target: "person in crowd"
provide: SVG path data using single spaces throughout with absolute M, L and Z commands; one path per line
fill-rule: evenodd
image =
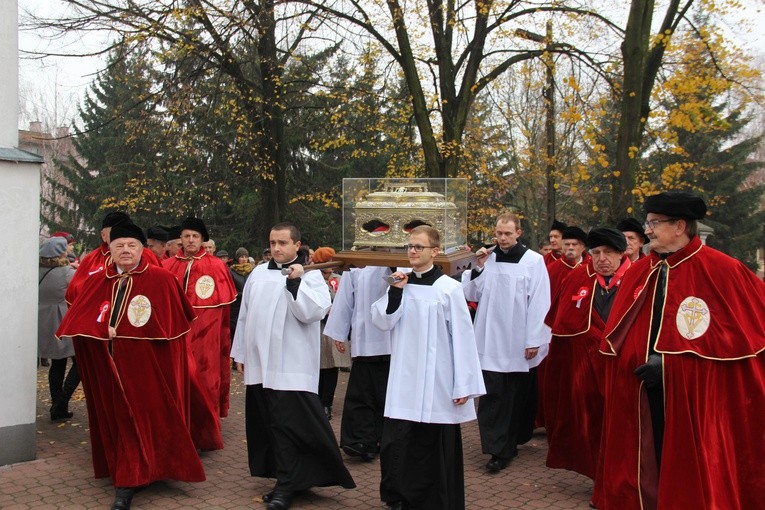
M 243 373 L 246 387 L 245 414 L 249 468 L 252 476 L 277 479 L 273 490 L 263 496 L 269 510 L 284 510 L 291 507 L 295 493 L 309 488 L 337 485 L 346 488 L 355 488 L 355 483 L 343 463 L 335 437 L 317 394 L 319 380 L 320 339 L 320 322 L 329 310 L 331 303 L 328 288 L 319 271 L 305 271 L 306 255 L 301 249 L 301 234 L 298 228 L 288 223 L 280 223 L 271 228 L 269 240 L 274 259 L 255 268 L 246 281 L 231 355 Z
M 39 251 L 38 352 L 38 356 L 50 360 L 50 367 L 48 373 L 49 390 L 51 399 L 50 416 L 51 421 L 67 420 L 73 417 L 73 413 L 69 411 L 69 402 L 80 381 L 71 338 L 56 339 L 55 333 L 68 308 L 64 298 L 67 287 L 75 272 L 68 262 L 67 255 L 67 240 L 63 237 L 51 237 L 42 244 Z M 66 371 L 68 360 L 71 360 L 71 366 L 68 372 Z
M 109 250 L 109 235 L 112 227 L 122 222 L 130 221 L 130 217 L 124 212 L 117 211 L 106 214 L 102 221 L 102 226 L 100 233 L 102 244 L 84 257 L 77 268 L 74 275 L 67 288 L 67 293 L 65 298 L 68 304 L 72 304 L 72 300 L 71 296 L 79 292 L 79 288 L 87 278 L 93 275 L 104 271 L 106 267 L 112 263 L 111 256 Z M 153 265 L 159 265 L 157 258 L 151 250 L 146 249 L 142 256 L 149 263 Z
M 587 234 L 579 226 L 569 226 L 564 229 L 562 234 L 563 248 L 562 256 L 555 261 L 547 265 L 552 293 L 556 293 L 563 281 L 570 273 L 570 272 L 581 264 L 585 264 L 590 260 L 586 250 Z
M 547 265 L 556 261 L 562 256 L 563 248 L 563 240 L 562 235 L 567 226 L 566 224 L 557 220 L 553 220 L 548 236 L 548 240 L 550 244 L 550 251 L 544 255 L 544 263 Z
M 227 267 L 232 260 L 229 254 L 226 250 L 217 250 L 215 256 L 221 260 Z
M 342 353 L 352 351 L 353 369 L 350 373 L 344 401 L 341 425 L 341 447 L 347 455 L 360 458 L 365 461 L 372 461 L 379 452 L 382 435 L 387 384 L 390 367 L 390 331 L 380 329 L 373 324 L 371 316 L 371 305 L 389 290 L 385 279 L 392 274 L 391 268 L 372 266 L 353 268 L 343 275 L 324 329 L 324 335 L 334 339 L 336 349 Z
M 196 483 L 205 479 L 204 471 L 190 434 L 188 399 L 189 376 L 187 336 L 194 314 L 175 277 L 144 259 L 144 232 L 130 221 L 122 221 L 110 229 L 110 260 L 104 269 L 85 280 L 74 296 L 73 303 L 56 332 L 57 337 L 72 337 L 87 404 L 91 449 L 94 471 L 97 478 L 110 477 L 117 491 L 111 510 L 128 510 L 137 489 L 163 478 Z
M 264 263 L 268 263 L 272 258 L 271 250 L 270 247 L 267 247 L 263 250 L 262 255 L 262 260 L 258 263 L 260 264 Z
M 684 191 L 669 191 L 647 197 L 642 207 L 647 214 L 644 231 L 650 240 L 651 254 L 635 263 L 625 275 L 609 315 L 600 349 L 607 357 L 606 408 L 603 430 L 602 494 L 596 504 L 599 510 L 686 508 L 761 508 L 765 495 L 762 461 L 765 456 L 765 421 L 761 418 L 765 403 L 765 285 L 742 263 L 701 243 L 697 222 L 705 217 L 707 209 L 702 198 Z
M 340 367 L 350 367 L 351 363 L 350 352 L 344 349 L 341 351 L 336 348 L 334 340 L 324 333 L 326 318 L 321 321 L 321 331 L 320 368 L 318 394 L 328 419 L 332 420 L 332 410 Z M 322 274 L 330 292 L 331 301 L 334 301 L 342 277 L 331 268 L 322 269 Z M 312 261 L 317 264 L 331 261 L 335 254 L 335 250 L 330 247 L 320 247 L 315 250 Z
M 147 243 L 147 247 L 154 253 L 158 260 L 164 260 L 166 257 L 166 245 L 169 239 L 168 231 L 164 227 L 158 226 L 153 226 L 148 228 L 146 233 Z
M 497 219 L 495 231 L 496 243 L 492 250 L 483 247 L 476 251 L 476 268 L 462 273 L 462 284 L 466 300 L 479 302 L 475 320 L 475 335 L 487 392 L 479 401 L 478 420 L 483 453 L 492 455 L 486 466 L 488 472 L 495 473 L 505 468 L 518 453 L 517 446 L 530 440 L 536 409 L 537 393 L 535 369 L 546 356 L 550 339 L 550 329 L 543 323 L 550 306 L 550 284 L 543 257 L 517 241 L 522 234 L 519 217 L 513 213 L 502 213 Z
M 599 458 L 604 405 L 605 357 L 598 352 L 606 322 L 621 282 L 632 263 L 625 253 L 628 244 L 620 230 L 605 227 L 592 229 L 587 235 L 587 245 L 591 257 L 587 263 L 579 265 L 565 280 L 556 294 L 546 320 L 553 335 L 546 363 L 543 399 L 548 443 L 546 466 L 571 470 L 595 480 Z
M 626 255 L 634 262 L 646 256 L 643 252 L 643 246 L 649 242 L 648 236 L 646 236 L 643 226 L 634 218 L 629 217 L 621 220 L 617 223 L 617 229 L 624 233 L 627 243 Z
M 166 258 L 173 258 L 180 250 L 181 252 L 183 246 L 180 238 L 181 234 L 181 229 L 180 225 L 168 227 L 168 240 L 166 244 Z
M 74 242 L 74 237 L 68 232 L 62 231 L 58 231 L 52 234 L 51 233 L 51 238 L 56 237 L 61 237 L 67 240 L 67 258 L 69 262 L 70 267 L 76 270 L 79 265 L 79 260 L 77 256 L 74 252 L 75 247 Z
M 202 243 L 202 248 L 207 251 L 210 255 L 215 255 L 217 250 L 215 241 L 211 239 L 208 239 Z
M 230 335 L 232 343 L 234 338 L 242 299 L 242 294 L 247 279 L 255 267 L 249 260 L 250 259 L 248 251 L 243 247 L 239 247 L 235 253 L 235 263 L 228 267 L 236 290 L 236 300 L 231 304 L 230 319 Z M 235 366 L 235 362 L 232 361 L 232 366 Z
M 412 272 L 395 271 L 392 276 L 398 280 L 372 307 L 372 321 L 378 328 L 391 332 L 391 365 L 386 397 L 384 426 L 381 450 L 381 497 L 390 509 L 419 508 L 452 510 L 465 508 L 464 493 L 464 473 L 460 424 L 477 418 L 472 400 L 485 392 L 470 314 L 459 282 L 444 274 L 433 263 L 440 250 L 440 235 L 436 229 L 424 225 L 413 228 L 410 233 L 407 253 Z
M 172 258 L 164 260 L 162 265 L 177 277 L 198 318 L 193 322 L 190 342 L 199 380 L 206 395 L 205 408 L 208 400 L 216 416 L 225 417 L 228 413 L 231 365 L 230 358 L 230 304 L 236 300 L 236 290 L 229 271 L 223 262 L 202 247 L 202 243 L 210 239 L 204 222 L 196 217 L 188 217 L 181 223 L 181 237 L 183 248 Z M 203 449 L 214 449 L 219 445 L 213 444 Z M 199 437 L 194 429 L 195 440 Z M 219 425 L 215 437 L 219 435 Z
M 538 251 L 543 257 L 552 252 L 552 245 L 549 239 L 545 239 L 541 241 L 540 242 L 538 250 Z

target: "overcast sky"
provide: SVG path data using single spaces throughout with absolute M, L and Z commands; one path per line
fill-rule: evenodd
M 20 31 L 19 36 L 20 59 L 19 63 L 20 114 L 19 125 L 20 129 L 27 129 L 29 120 L 40 120 L 49 126 L 69 125 L 76 114 L 76 107 L 98 71 L 103 67 L 103 59 L 91 57 L 55 57 L 35 58 L 27 52 L 79 54 L 97 50 L 103 42 L 103 36 L 93 36 L 84 39 L 79 35 L 62 40 L 52 40 L 44 34 Z M 759 57 L 761 65 L 765 60 L 765 29 L 765 0 L 743 0 L 745 11 L 738 19 L 731 19 L 726 29 L 731 40 L 744 47 Z M 20 17 L 26 10 L 40 15 L 53 16 L 62 11 L 64 4 L 58 0 L 18 0 Z

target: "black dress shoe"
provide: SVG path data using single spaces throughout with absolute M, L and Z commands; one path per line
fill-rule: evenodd
M 292 503 L 292 493 L 286 491 L 274 490 L 271 494 L 267 505 L 267 510 L 286 510 L 290 508 Z
M 394 502 L 387 505 L 387 509 L 390 510 L 406 510 L 409 508 L 408 507 L 405 503 L 401 501 L 396 501 L 398 502 Z
M 132 487 L 122 488 L 117 486 L 116 491 L 116 496 L 114 501 L 111 507 L 111 510 L 129 510 L 130 508 L 132 499 L 136 492 L 136 489 Z
M 270 502 L 273 496 L 274 492 L 273 490 L 267 493 L 262 496 L 262 501 L 266 503 Z
M 51 421 L 55 421 L 66 420 L 73 418 L 73 413 L 68 411 L 68 409 L 62 409 L 58 406 L 54 404 L 50 409 L 50 413 Z
M 367 447 L 367 446 L 361 443 L 356 443 L 349 445 L 343 445 L 342 448 L 345 453 L 350 456 L 355 457 L 360 457 L 364 460 L 368 462 L 374 460 L 375 456 L 375 449 Z
M 491 473 L 495 473 L 500 471 L 506 467 L 508 463 L 508 459 L 504 459 L 494 456 L 492 456 L 491 460 L 487 463 L 485 467 Z

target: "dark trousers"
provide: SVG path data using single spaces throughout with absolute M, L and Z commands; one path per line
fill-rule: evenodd
M 69 401 L 80 382 L 80 378 L 75 357 L 71 357 L 72 364 L 67 374 L 66 370 L 68 358 L 56 359 L 51 359 L 48 375 L 49 386 L 52 406 L 51 411 L 55 413 L 60 414 L 68 412 Z
M 337 485 L 347 488 L 355 488 L 355 483 L 343 463 L 335 437 L 317 395 L 313 393 L 302 391 L 283 391 L 264 388 L 260 384 L 246 386 L 245 420 L 249 467 L 252 476 L 276 478 L 276 489 L 292 492 L 319 486 L 330 486 Z
M 536 411 L 536 407 L 531 399 L 536 390 L 533 384 L 535 373 L 523 372 L 500 373 L 500 372 L 483 371 L 483 375 L 487 394 L 480 397 L 478 407 L 478 420 L 483 453 L 492 455 L 504 459 L 511 459 L 517 455 L 517 445 L 529 439 L 521 436 L 521 429 L 528 435 L 528 427 L 529 419 L 533 420 Z
M 354 358 L 345 397 L 341 427 L 341 445 L 346 445 L 362 444 L 372 451 L 376 451 L 381 441 L 383 426 L 383 416 L 388 377 L 390 368 L 390 356 L 381 356 L 359 357 Z
M 339 368 L 333 367 L 335 368 L 320 369 L 319 376 L 318 395 L 323 407 L 332 407 L 338 379 Z
M 433 510 L 464 510 L 464 471 L 461 432 L 459 424 L 439 424 L 421 423 L 385 418 L 380 458 L 381 464 L 381 483 L 380 487 L 381 499 L 389 504 L 401 501 L 410 509 Z

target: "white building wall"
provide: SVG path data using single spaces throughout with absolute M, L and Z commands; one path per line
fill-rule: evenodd
M 0 264 L 0 465 L 35 459 L 36 446 L 35 419 L 36 413 L 36 372 L 37 334 L 39 197 L 39 158 L 18 151 L 18 53 L 17 0 L 1 0 L 0 5 L 0 79 L 0 230 L 13 255 Z

